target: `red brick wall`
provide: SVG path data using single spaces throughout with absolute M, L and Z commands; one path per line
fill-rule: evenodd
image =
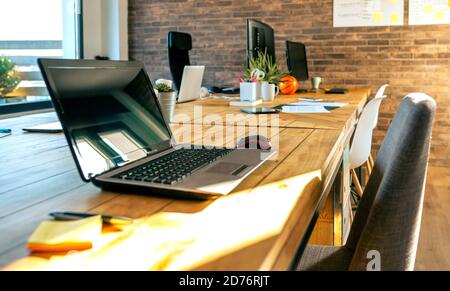
M 169 77 L 166 44 L 167 31 L 174 30 L 192 33 L 194 43 L 191 58 L 192 63 L 206 65 L 207 69 L 204 83 L 208 85 L 235 85 L 245 63 L 245 19 L 249 17 L 258 19 L 272 25 L 276 34 L 278 59 L 285 69 L 284 54 L 284 41 L 287 39 L 306 43 L 311 75 L 324 77 L 326 86 L 369 86 L 374 92 L 381 84 L 388 83 L 392 86 L 388 91 L 389 97 L 382 106 L 378 128 L 374 137 L 374 148 L 377 149 L 400 101 L 407 93 L 418 91 L 426 92 L 437 100 L 438 110 L 433 139 L 431 161 L 433 165 L 450 166 L 450 25 L 383 27 L 333 28 L 332 11 L 332 0 L 285 0 L 281 1 L 235 0 L 168 0 L 164 1 L 144 0 L 129 0 L 130 32 L 130 57 L 144 62 L 152 78 Z

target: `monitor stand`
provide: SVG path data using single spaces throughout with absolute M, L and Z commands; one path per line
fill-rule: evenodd
M 298 93 L 306 93 L 310 91 L 308 89 L 304 89 L 301 88 L 295 92 Z M 304 87 L 305 81 L 303 81 L 301 82 L 302 86 L 303 87 Z

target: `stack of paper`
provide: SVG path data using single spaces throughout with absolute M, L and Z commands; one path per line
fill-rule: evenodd
M 282 112 L 287 113 L 327 113 L 331 112 L 329 111 L 323 106 L 292 106 L 288 105 L 290 106 L 283 106 L 282 108 Z
M 318 106 L 329 107 L 333 107 L 340 108 L 345 106 L 349 103 L 331 102 L 314 102 L 302 101 L 304 102 L 299 102 L 287 104 L 289 106 Z
M 46 221 L 41 223 L 29 239 L 27 246 L 30 251 L 37 252 L 63 252 L 75 250 L 79 251 L 89 249 L 93 247 L 94 241 L 98 239 L 101 235 L 102 227 L 102 220 L 101 216 L 94 216 L 89 218 L 73 221 Z
M 287 113 L 328 113 L 331 111 L 330 110 L 343 107 L 347 105 L 347 103 L 329 102 L 317 102 L 319 101 L 312 102 L 306 101 L 302 101 L 300 102 L 292 103 L 282 106 L 282 112 Z

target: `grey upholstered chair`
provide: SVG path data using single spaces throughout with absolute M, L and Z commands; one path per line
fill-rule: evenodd
M 379 265 L 375 269 L 384 270 L 413 270 L 414 266 L 419 236 L 424 194 L 424 190 L 430 145 L 432 126 L 436 105 L 432 98 L 422 93 L 413 93 L 404 98 L 387 133 L 383 144 L 380 150 L 372 173 L 355 216 L 347 243 L 342 247 L 308 246 L 303 254 L 297 269 L 302 270 L 367 270 L 370 260 L 379 256 Z

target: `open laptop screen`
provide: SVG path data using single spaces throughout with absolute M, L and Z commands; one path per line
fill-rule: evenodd
M 141 66 L 126 65 L 110 66 L 115 62 L 108 62 L 109 67 L 100 62 L 98 66 L 92 66 L 93 62 L 73 61 L 74 65 L 61 60 L 58 65 L 41 61 L 45 78 L 53 101 L 81 172 L 84 179 L 88 180 L 97 175 L 143 158 L 166 149 L 170 146 L 171 133 L 163 118 L 155 94 L 146 74 Z

